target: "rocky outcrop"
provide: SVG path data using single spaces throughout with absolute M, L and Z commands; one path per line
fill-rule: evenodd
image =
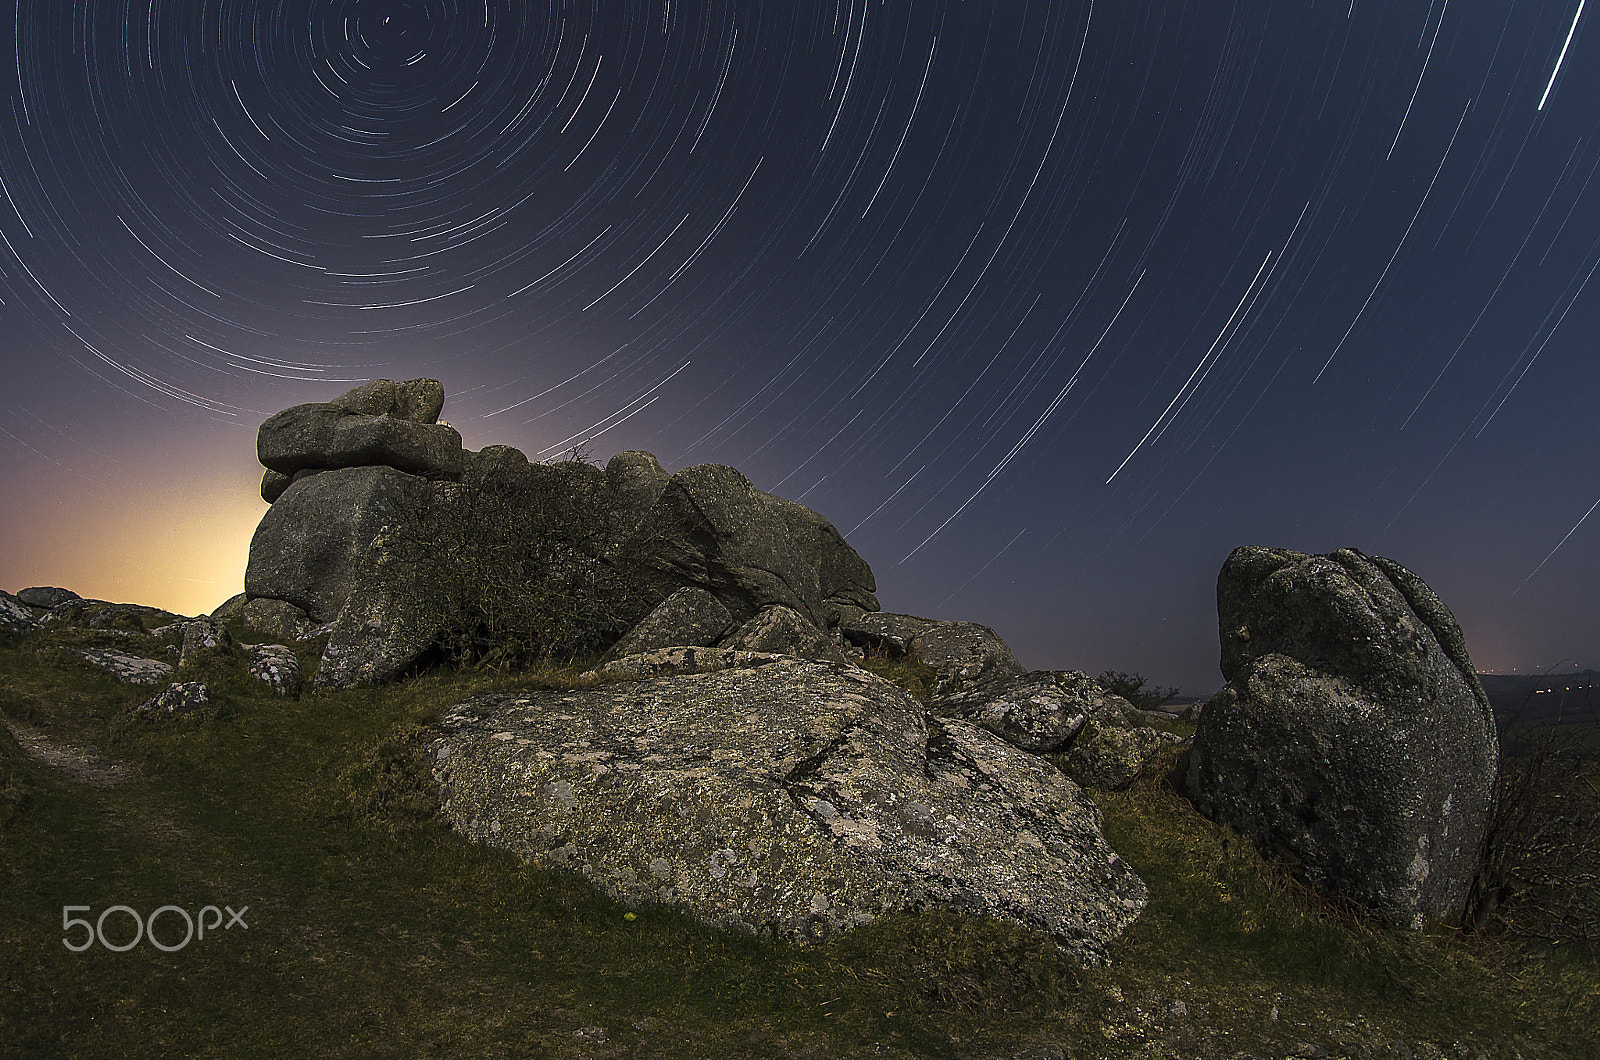
M 40 620 L 28 606 L 19 597 L 0 591 L 0 630 L 16 634 L 25 634 L 40 628 Z
M 144 605 L 115 603 L 106 601 L 73 597 L 50 608 L 41 618 L 44 625 L 60 625 L 138 633 L 188 620 L 184 617 L 163 609 Z
M 461 703 L 443 715 L 431 751 L 446 818 L 467 837 L 512 851 L 535 865 L 572 870 L 626 903 L 670 903 L 722 927 L 802 939 L 822 938 L 887 912 L 933 906 L 1015 921 L 1048 932 L 1080 960 L 1100 961 L 1106 945 L 1136 917 L 1146 899 L 1143 883 L 1103 842 L 1096 810 L 1082 792 L 1043 758 L 1025 753 L 960 719 L 934 719 L 908 694 L 855 667 L 751 655 L 740 664 L 710 672 L 574 691 L 491 694 Z
M 407 671 L 447 640 L 451 651 L 476 651 L 470 640 L 487 628 L 516 641 L 517 608 L 549 626 L 522 638 L 533 647 L 557 642 L 566 650 L 601 650 L 634 629 L 626 653 L 685 644 L 713 644 L 730 634 L 745 648 L 782 643 L 802 654 L 841 659 L 836 628 L 842 613 L 877 609 L 872 572 L 826 519 L 802 505 L 759 491 L 735 469 L 705 464 L 669 475 L 648 452 L 619 453 L 603 469 L 578 462 L 538 465 L 507 445 L 465 452 L 455 431 L 435 421 L 443 403 L 443 387 L 432 380 L 378 381 L 327 402 L 296 406 L 267 419 L 258 433 L 258 455 L 268 471 L 262 494 L 273 503 L 251 542 L 244 620 L 280 639 L 300 639 L 321 624 L 332 626 L 317 686 L 338 687 L 389 679 Z
M 429 481 L 386 466 L 348 468 L 312 475 L 294 482 L 265 514 L 252 539 L 245 581 L 246 594 L 252 599 L 265 598 L 285 601 L 303 610 L 314 624 L 334 620 L 356 587 L 356 568 L 372 541 L 383 528 L 405 521 L 410 513 L 426 507 L 434 492 Z
M 1200 811 L 1251 836 L 1266 853 L 1297 863 L 1311 883 L 1366 903 L 1391 921 L 1417 926 L 1428 916 L 1452 921 L 1462 912 L 1491 809 L 1498 754 L 1495 724 L 1458 627 L 1446 606 L 1417 576 L 1397 563 L 1346 548 L 1324 556 L 1250 545 L 1233 551 L 1219 574 L 1217 591 L 1223 674 L 1228 683 L 1202 711 L 1186 777 L 1191 797 Z

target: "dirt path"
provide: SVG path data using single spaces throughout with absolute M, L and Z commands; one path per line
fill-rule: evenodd
M 73 780 L 97 786 L 108 786 L 125 779 L 129 772 L 126 767 L 103 759 L 91 749 L 81 748 L 51 740 L 38 730 L 17 721 L 6 719 L 4 723 L 27 755 L 63 771 Z

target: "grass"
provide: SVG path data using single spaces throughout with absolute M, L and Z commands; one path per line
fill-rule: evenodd
M 814 949 L 713 931 L 668 908 L 624 909 L 570 876 L 528 868 L 506 853 L 469 845 L 437 822 L 421 749 L 427 725 L 451 704 L 481 691 L 566 685 L 591 659 L 517 674 L 431 672 L 387 688 L 280 699 L 247 677 L 236 657 L 204 657 L 175 678 L 207 680 L 213 702 L 191 717 L 142 719 L 131 710 L 154 690 L 126 687 L 51 647 L 59 643 L 157 650 L 156 642 L 78 630 L 0 638 L 0 713 L 52 739 L 126 764 L 130 774 L 116 785 L 88 785 L 30 757 L 0 728 L 0 1049 L 0 1055 L 43 1056 L 930 1057 L 1065 1056 L 1083 1058 L 1287 1056 L 1309 1043 L 1334 1056 L 1389 1056 L 1392 1043 L 1498 1057 L 1600 1058 L 1589 1031 L 1600 1020 L 1600 967 L 1594 954 L 1515 938 L 1467 938 L 1439 925 L 1421 933 L 1382 933 L 1304 890 L 1226 830 L 1204 821 L 1155 769 L 1124 793 L 1095 793 L 1109 841 L 1151 885 L 1147 912 L 1113 948 L 1111 967 L 1081 969 L 1060 958 L 1048 938 L 1020 928 L 935 912 L 890 916 Z M 123 953 L 65 948 L 62 908 L 93 919 L 111 906 L 243 909 L 248 928 L 214 929 L 174 953 L 143 942 Z M 132 938 L 132 920 L 119 911 L 104 922 L 113 943 Z M 169 946 L 182 938 L 182 917 L 165 913 L 158 926 Z

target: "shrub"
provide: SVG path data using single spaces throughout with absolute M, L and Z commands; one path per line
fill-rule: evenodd
M 1145 689 L 1146 679 L 1138 673 L 1129 674 L 1117 671 L 1106 671 L 1096 679 L 1106 691 L 1128 700 L 1136 709 L 1153 710 L 1180 691 L 1177 687 L 1162 688 L 1158 686 Z
M 1523 708 L 1500 724 L 1501 758 L 1496 790 L 1497 802 L 1485 840 L 1480 868 L 1469 897 L 1463 924 L 1468 931 L 1483 932 L 1496 929 L 1553 942 L 1600 943 L 1600 710 L 1589 703 L 1580 722 L 1563 724 L 1529 722 L 1526 701 Z
M 395 568 L 406 580 L 390 588 L 416 612 L 437 616 L 437 645 L 448 662 L 507 669 L 543 659 L 597 651 L 614 642 L 643 612 L 639 595 L 609 555 L 629 528 L 622 526 L 602 469 L 574 457 L 551 464 L 503 464 L 437 490 L 432 504 L 394 535 Z

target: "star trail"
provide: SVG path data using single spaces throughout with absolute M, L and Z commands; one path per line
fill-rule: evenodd
M 1582 0 L 1284 0 L 648 2 L 445 0 L 10 0 L 12 68 L 0 121 L 1 587 L 59 583 L 85 594 L 203 612 L 237 591 L 259 501 L 253 431 L 269 413 L 377 378 L 438 377 L 466 445 L 513 444 L 535 458 L 647 448 L 669 469 L 720 462 L 827 515 L 874 568 L 885 609 L 991 624 L 1030 668 L 1129 669 L 1200 694 L 1219 685 L 1213 583 L 1227 552 L 1246 542 L 1319 552 L 1349 545 L 1411 566 L 1453 607 L 1481 670 L 1600 664 L 1600 525 L 1587 518 L 1600 500 L 1600 290 L 1600 44 Z

